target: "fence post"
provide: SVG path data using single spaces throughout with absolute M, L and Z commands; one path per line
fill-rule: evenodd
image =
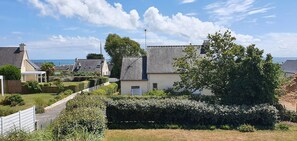
M 21 122 L 21 111 L 19 111 L 19 129 L 21 130 L 22 129 Z
M 1 135 L 5 134 L 4 133 L 4 128 L 3 121 L 3 117 L 1 117 Z
M 33 107 L 33 112 L 32 110 L 33 116 L 33 120 L 34 126 L 34 130 L 37 130 L 37 127 L 36 128 L 35 123 L 37 125 L 36 118 L 35 105 Z

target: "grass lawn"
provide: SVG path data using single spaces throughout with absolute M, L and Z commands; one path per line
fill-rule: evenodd
M 16 106 L 12 107 L 8 106 L 0 105 L 0 116 L 8 115 L 9 114 L 22 110 L 32 107 L 34 105 L 36 105 L 36 102 L 40 103 L 44 103 L 46 106 L 50 100 L 50 99 L 54 99 L 55 95 L 56 94 L 48 93 L 38 93 L 36 94 L 25 94 L 21 95 L 25 102 L 25 105 L 20 106 Z M 1 96 L 0 97 L 0 101 L 1 101 L 6 97 Z M 8 96 L 12 94 L 10 94 L 5 94 L 5 96 Z
M 268 130 L 261 130 L 254 132 L 244 133 L 234 130 L 193 130 L 171 129 L 157 129 L 147 130 L 143 129 L 129 130 L 107 130 L 105 134 L 105 141 L 297 141 L 297 124 L 290 124 L 290 131 Z

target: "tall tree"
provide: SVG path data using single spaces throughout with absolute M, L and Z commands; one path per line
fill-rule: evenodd
M 272 62 L 272 57 L 269 53 L 265 60 L 262 56 L 264 51 L 255 47 L 255 45 L 251 45 L 246 48 L 235 43 L 235 38 L 231 36 L 231 31 L 227 31 L 224 33 L 217 33 L 208 36 L 209 41 L 209 45 L 205 46 L 206 56 L 202 58 L 194 47 L 188 47 L 184 50 L 185 56 L 176 59 L 174 65 L 177 69 L 177 72 L 180 73 L 181 81 L 176 83 L 176 87 L 180 89 L 183 88 L 189 89 L 195 91 L 204 88 L 209 88 L 224 104 L 247 104 L 249 105 L 263 103 L 271 103 L 275 102 L 275 91 L 278 86 L 279 82 L 280 66 Z
M 125 37 L 121 38 L 119 35 L 115 34 L 109 34 L 107 38 L 106 37 L 105 49 L 111 58 L 111 63 L 113 64 L 113 68 L 111 72 L 111 77 L 121 78 L 120 77 L 120 76 L 122 61 L 123 57 L 131 56 L 134 57 L 141 56 L 146 54 L 145 50 L 140 47 L 140 44 L 135 41 L 130 39 L 131 38 Z
M 54 63 L 50 62 L 45 62 L 47 63 L 43 63 L 41 66 L 41 70 L 44 71 L 46 71 L 47 78 L 47 82 L 49 82 L 49 76 L 52 76 L 54 73 L 55 68 L 53 67 L 55 66 Z
M 104 59 L 104 58 L 103 54 L 89 53 L 86 58 L 89 59 Z

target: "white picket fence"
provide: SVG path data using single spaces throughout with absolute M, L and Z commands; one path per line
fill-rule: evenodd
M 35 113 L 35 106 L 32 107 L 18 112 L 4 117 L 0 117 L 0 131 L 1 135 L 5 135 L 9 133 L 14 131 L 21 130 L 27 132 L 31 132 L 35 130 L 35 118 L 36 120 Z

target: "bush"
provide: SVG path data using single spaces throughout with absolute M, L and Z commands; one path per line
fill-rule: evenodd
M 239 131 L 242 132 L 252 132 L 256 131 L 255 127 L 251 125 L 247 124 L 242 124 L 244 125 L 240 125 L 238 128 Z
M 18 110 L 14 108 L 3 106 L 5 107 L 1 107 L 0 110 L 0 116 L 5 116 L 18 112 Z
M 62 139 L 73 133 L 78 131 L 79 132 L 83 130 L 89 133 L 90 133 L 94 134 L 99 136 L 97 137 L 102 137 L 104 133 L 104 131 L 106 127 L 106 120 L 103 111 L 97 108 L 77 108 L 70 111 L 67 111 L 60 115 L 57 120 L 53 123 L 52 127 L 54 136 L 58 137 L 58 139 Z
M 68 89 L 64 91 L 63 94 L 66 95 L 70 95 L 74 92 L 70 89 Z
M 220 129 L 226 130 L 230 130 L 232 128 L 228 125 L 222 125 L 221 124 Z
M 27 89 L 28 89 L 30 93 L 38 93 L 42 92 L 41 84 L 40 86 L 39 83 L 36 81 L 29 81 L 24 84 Z
M 163 124 L 176 124 L 209 125 L 224 125 L 237 126 L 246 123 L 253 125 L 259 125 L 263 126 L 272 127 L 275 123 L 277 119 L 277 111 L 275 107 L 264 104 L 252 106 L 234 106 L 212 105 L 201 102 L 191 101 L 192 100 L 172 99 L 150 99 L 146 100 L 136 99 L 127 99 L 125 100 L 112 100 L 108 101 L 107 112 L 108 121 L 113 123 L 130 122 L 137 122 L 142 123 L 153 122 Z
M 285 131 L 289 130 L 289 126 L 288 125 L 283 123 L 279 123 L 278 125 L 277 123 L 275 129 Z
M 21 78 L 21 73 L 20 69 L 12 65 L 4 65 L 0 67 L 0 75 L 3 75 L 5 78 L 5 80 L 20 80 Z
M 56 93 L 59 93 L 63 91 L 64 90 L 64 86 L 63 82 L 59 79 L 58 79 L 53 82 L 54 86 L 55 84 L 58 89 L 58 92 Z
M 35 111 L 37 114 L 42 113 L 44 113 L 45 112 L 44 107 L 40 106 L 36 105 L 38 106 L 35 106 Z
M 99 90 L 96 90 L 92 92 L 91 93 L 91 94 L 98 95 L 106 95 L 106 91 L 102 89 L 97 89 Z
M 109 81 L 109 78 L 107 77 L 99 77 L 97 80 L 97 84 L 95 85 L 100 85 Z
M 100 97 L 95 95 L 79 95 L 77 96 L 73 99 L 67 102 L 66 105 L 66 109 L 67 111 L 72 110 L 78 108 L 88 108 L 92 107 L 101 109 L 105 111 L 106 107 L 105 102 L 104 104 L 103 98 Z
M 2 102 L 3 105 L 8 105 L 13 106 L 20 105 L 24 105 L 25 103 L 22 97 L 20 97 L 22 96 L 18 94 L 16 95 L 6 96 L 4 100 Z
M 216 126 L 212 125 L 212 127 L 211 125 L 209 129 L 211 130 L 215 130 L 216 128 Z
M 40 97 L 38 97 L 34 99 L 34 101 L 35 105 L 45 107 L 43 106 L 47 106 L 47 104 L 44 98 Z
M 152 91 L 149 91 L 143 95 L 147 96 L 165 96 L 169 95 L 162 90 L 150 90 Z

